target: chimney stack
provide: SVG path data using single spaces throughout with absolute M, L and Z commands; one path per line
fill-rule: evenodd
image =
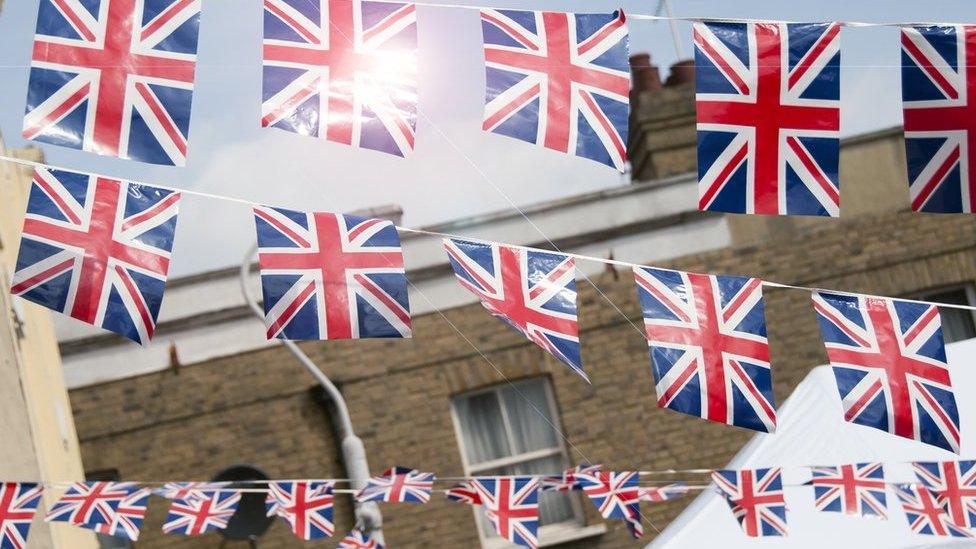
M 693 59 L 688 59 L 675 62 L 670 69 L 670 73 L 664 85 L 667 87 L 678 86 L 686 84 L 690 84 L 695 82 L 695 63 Z
M 630 56 L 630 63 L 632 78 L 633 92 L 638 93 L 648 91 L 660 90 L 662 86 L 659 69 L 655 66 L 651 64 L 651 57 L 649 53 L 639 53 Z

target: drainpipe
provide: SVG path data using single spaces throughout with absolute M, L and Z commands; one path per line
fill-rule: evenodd
M 346 469 L 353 489 L 359 490 L 365 487 L 370 476 L 369 468 L 364 443 L 355 433 L 347 405 L 340 391 L 321 369 L 316 366 L 293 340 L 280 340 L 283 344 L 308 371 L 315 377 L 334 404 L 338 418 L 338 428 L 341 441 L 341 449 Z M 359 503 L 354 500 L 354 509 L 357 526 L 381 543 L 383 542 L 382 527 L 382 517 L 378 505 L 374 502 Z M 242 294 L 249 308 L 263 322 L 265 317 L 264 312 L 253 297 L 248 284 L 248 278 L 251 262 L 258 248 L 256 243 L 249 248 L 243 260 L 240 270 L 240 282 Z

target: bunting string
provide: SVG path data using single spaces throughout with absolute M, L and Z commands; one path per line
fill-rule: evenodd
M 2 482 L 0 486 L 17 513 L 5 515 L 3 535 L 11 535 L 9 526 L 18 525 L 15 534 L 24 540 L 44 487 L 68 488 L 46 514 L 46 522 L 62 522 L 133 540 L 138 538 L 151 493 L 171 501 L 163 533 L 193 535 L 226 528 L 244 494 L 268 494 L 264 502 L 268 517 L 281 517 L 298 537 L 309 541 L 334 535 L 333 508 L 335 494 L 350 494 L 358 502 L 426 504 L 433 493 L 443 494 L 448 500 L 481 506 L 492 513 L 501 513 L 523 525 L 515 533 L 494 527 L 511 542 L 534 549 L 538 544 L 540 494 L 547 491 L 583 493 L 599 510 L 604 519 L 623 519 L 633 538 L 641 538 L 646 517 L 640 512 L 641 502 L 660 503 L 685 496 L 693 491 L 710 490 L 724 497 L 748 537 L 785 535 L 788 529 L 785 488 L 805 488 L 814 492 L 816 511 L 886 517 L 886 486 L 896 491 L 911 528 L 920 533 L 911 515 L 920 511 L 915 504 L 942 498 L 944 506 L 939 517 L 929 512 L 929 519 L 938 519 L 968 538 L 970 522 L 958 523 L 954 511 L 967 497 L 946 487 L 952 474 L 972 469 L 973 462 L 914 462 L 914 481 L 894 483 L 885 478 L 882 462 L 812 467 L 809 481 L 783 483 L 782 468 L 710 470 L 710 482 L 694 481 L 652 485 L 638 484 L 636 472 L 603 471 L 599 465 L 580 465 L 556 475 L 530 475 L 479 477 L 453 477 L 465 481 L 448 488 L 434 488 L 434 482 L 450 480 L 406 467 L 392 467 L 374 477 L 360 490 L 334 488 L 339 479 L 262 480 L 161 483 L 124 481 L 54 482 Z M 739 507 L 751 512 L 765 509 L 758 522 L 743 519 Z M 303 517 L 314 517 L 314 529 L 303 528 Z M 350 536 L 364 537 L 360 523 Z M 97 504 L 97 516 L 85 512 Z M 515 509 L 521 510 L 517 517 L 508 514 Z M 365 538 L 373 532 L 366 524 Z
M 498 244 L 517 249 L 538 252 L 548 252 L 555 251 L 578 260 L 593 262 L 627 268 L 643 267 L 647 265 L 557 250 L 551 250 L 515 244 L 504 243 L 463 235 L 399 226 L 395 226 L 399 232 L 444 238 L 457 239 L 484 244 Z M 227 201 L 246 205 L 250 207 L 267 205 L 242 198 L 174 187 L 156 183 L 147 183 L 128 178 L 123 178 L 87 171 L 82 173 L 110 179 L 122 179 L 140 185 L 148 185 L 167 190 L 204 198 Z M 762 284 L 767 287 L 798 290 L 810 292 L 826 292 L 848 296 L 884 297 L 879 295 L 781 283 L 762 279 Z M 77 172 L 79 170 L 65 168 L 7 155 L 0 155 L 0 160 L 32 168 L 44 168 Z M 942 308 L 976 311 L 976 306 L 943 302 L 898 298 L 902 301 L 919 304 L 936 306 Z M 678 270 L 659 267 L 655 269 L 676 272 L 682 272 Z

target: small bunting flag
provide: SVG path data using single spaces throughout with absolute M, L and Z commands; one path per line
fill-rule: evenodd
M 356 494 L 356 500 L 361 502 L 372 501 L 394 503 L 428 503 L 435 478 L 434 473 L 423 473 L 407 467 L 394 467 L 386 470 L 382 475 L 371 477 L 367 485 Z
M 171 503 L 168 514 L 162 528 L 163 532 L 167 534 L 179 534 L 189 536 L 195 536 L 214 531 L 225 529 L 236 510 L 241 497 L 241 492 L 226 490 L 208 493 L 206 497 L 192 497 L 191 499 L 177 500 Z

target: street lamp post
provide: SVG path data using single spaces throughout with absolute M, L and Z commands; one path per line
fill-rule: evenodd
M 309 372 L 315 377 L 334 404 L 338 417 L 338 423 L 343 459 L 354 490 L 359 490 L 366 486 L 370 475 L 365 447 L 362 441 L 355 433 L 348 407 L 341 392 L 335 385 L 293 341 L 284 339 L 282 343 Z M 354 502 L 356 524 L 375 539 L 382 543 L 382 516 L 376 502 Z M 240 270 L 240 283 L 243 296 L 250 310 L 263 321 L 264 313 L 252 295 L 248 283 L 251 262 L 258 248 L 256 243 L 249 248 L 243 260 Z

